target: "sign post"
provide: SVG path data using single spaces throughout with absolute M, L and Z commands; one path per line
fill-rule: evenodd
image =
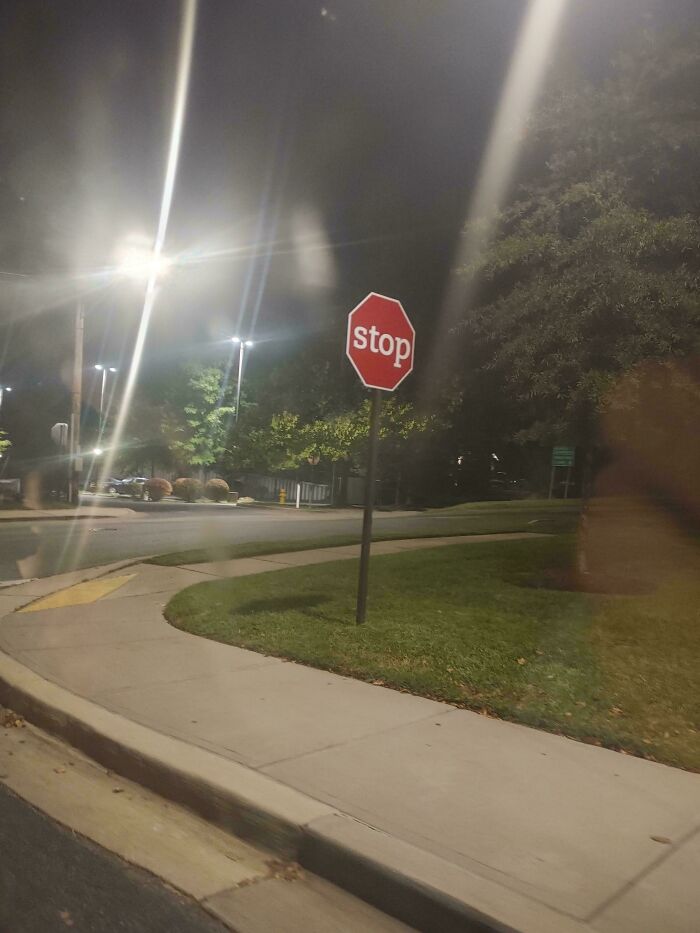
M 368 455 L 356 615 L 356 624 L 364 624 L 366 617 L 369 564 L 373 513 L 375 494 L 378 440 L 381 411 L 381 391 L 393 391 L 413 369 L 415 331 L 400 302 L 371 292 L 349 315 L 346 346 L 346 353 L 364 385 L 373 390 L 370 417 Z
M 360 564 L 356 616 L 356 623 L 361 624 L 365 623 L 368 585 L 369 562 L 371 545 L 372 525 L 375 494 L 378 438 L 378 434 L 381 412 L 381 393 L 380 389 L 374 389 L 372 395 L 368 449 L 368 464 L 367 469 L 361 545 Z
M 555 472 L 558 467 L 566 467 L 567 471 L 565 485 L 565 498 L 568 498 L 568 493 L 571 482 L 571 470 L 575 462 L 575 447 L 571 446 L 555 446 L 552 450 L 551 470 L 549 492 L 548 499 L 552 498 L 554 484 Z

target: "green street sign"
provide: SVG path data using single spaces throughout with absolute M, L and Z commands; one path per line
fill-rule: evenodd
M 554 446 L 552 452 L 552 467 L 570 467 L 574 465 L 575 459 L 575 447 L 569 446 Z

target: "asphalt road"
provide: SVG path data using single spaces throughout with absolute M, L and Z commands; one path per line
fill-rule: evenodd
M 46 576 L 63 571 L 97 565 L 124 559 L 211 545 L 256 541 L 300 539 L 322 536 L 360 534 L 362 510 L 283 510 L 241 507 L 221 510 L 217 507 L 140 503 L 122 500 L 124 507 L 137 509 L 136 514 L 126 518 L 71 521 L 0 522 L 0 581 Z M 492 512 L 485 510 L 468 514 L 437 515 L 433 513 L 375 513 L 374 526 L 376 532 L 431 533 L 468 532 Z M 530 513 L 518 512 L 517 521 L 542 517 L 542 512 L 534 510 Z M 113 506 L 116 500 L 108 500 L 103 504 Z M 503 513 L 496 509 L 494 515 Z
M 0 785 L 0 933 L 66 933 L 70 930 L 102 933 L 225 933 L 226 928 L 192 902 L 180 896 L 147 873 L 133 867 L 49 819 Z

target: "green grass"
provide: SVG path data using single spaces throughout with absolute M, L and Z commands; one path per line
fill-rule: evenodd
M 373 535 L 373 541 L 428 537 L 532 531 L 548 533 L 561 533 L 573 530 L 577 520 L 577 513 L 555 514 L 551 516 L 544 515 L 536 524 L 532 524 L 532 515 L 514 515 L 506 512 L 502 514 L 475 515 L 462 522 L 456 520 L 446 531 L 444 526 L 437 527 L 429 524 L 430 519 L 426 517 L 426 531 L 379 532 Z M 168 553 L 151 558 L 149 562 L 163 566 L 170 566 L 264 555 L 269 554 L 321 548 L 360 543 L 360 529 L 354 534 L 319 536 L 289 540 L 283 539 L 220 545 Z
M 534 498 L 532 499 L 492 500 L 460 503 L 455 505 L 428 510 L 435 514 L 458 513 L 485 510 L 492 510 L 508 512 L 516 512 L 521 510 L 532 511 L 551 511 L 580 509 L 582 499 L 548 499 Z
M 259 576 L 198 584 L 173 597 L 165 612 L 172 624 L 198 635 L 367 680 L 695 770 L 700 770 L 700 618 L 700 582 L 669 577 L 652 596 L 606 597 L 546 589 L 529 585 L 542 577 L 543 568 L 563 570 L 571 561 L 574 542 L 570 536 L 521 542 L 465 544 L 373 558 L 368 619 L 364 627 L 353 625 L 358 562 L 348 561 L 283 570 Z

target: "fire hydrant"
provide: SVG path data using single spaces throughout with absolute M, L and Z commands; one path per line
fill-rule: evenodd
M 287 493 L 285 488 L 281 488 L 279 494 L 279 503 L 283 505 L 286 504 Z

